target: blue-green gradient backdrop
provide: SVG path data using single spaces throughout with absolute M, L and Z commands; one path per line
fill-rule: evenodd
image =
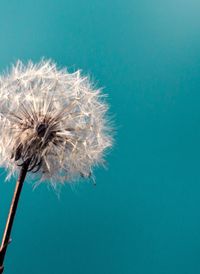
M 0 71 L 4 70 L 10 64 L 18 59 L 39 61 L 41 57 L 53 58 L 60 67 L 67 66 L 72 70 L 81 68 L 86 74 L 90 74 L 98 86 L 105 87 L 117 130 L 115 147 L 108 157 L 108 170 L 98 169 L 96 173 L 97 187 L 87 183 L 78 185 L 73 190 L 70 186 L 63 187 L 59 200 L 54 192 L 43 185 L 33 191 L 30 184 L 25 183 L 12 235 L 13 243 L 9 246 L 5 264 L 5 274 L 60 274 L 200 274 L 200 41 L 200 0 L 194 0 L 25 0 L 0 0 Z M 0 197 L 0 232 L 2 232 L 14 187 L 14 179 L 9 183 L 4 183 L 5 173 L 1 172 Z

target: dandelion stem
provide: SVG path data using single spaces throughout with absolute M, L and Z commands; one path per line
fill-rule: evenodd
M 4 260 L 6 253 L 8 245 L 10 242 L 10 236 L 14 220 L 21 192 L 25 178 L 27 173 L 30 160 L 27 160 L 23 165 L 20 172 L 16 185 L 9 212 L 3 236 L 0 251 L 0 273 L 3 273 L 4 266 L 3 265 Z

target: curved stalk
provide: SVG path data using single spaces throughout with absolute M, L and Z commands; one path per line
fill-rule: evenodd
M 30 160 L 27 160 L 23 165 L 20 172 L 16 185 L 12 200 L 5 228 L 2 240 L 0 251 L 0 273 L 3 273 L 4 268 L 3 264 L 7 249 L 8 245 L 9 244 L 11 240 L 10 239 L 11 232 L 15 216 L 19 200 L 24 181 L 27 173 Z

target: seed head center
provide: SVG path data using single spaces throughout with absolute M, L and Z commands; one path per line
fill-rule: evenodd
M 47 124 L 43 122 L 39 123 L 38 123 L 36 127 L 36 131 L 38 136 L 42 138 L 42 136 L 43 138 L 45 134 L 48 127 L 48 124 Z

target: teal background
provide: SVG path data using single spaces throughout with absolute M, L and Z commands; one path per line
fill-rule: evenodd
M 108 94 L 116 130 L 115 145 L 108 157 L 108 170 L 100 169 L 96 171 L 97 186 L 87 183 L 78 185 L 72 189 L 69 185 L 63 188 L 59 198 L 52 190 L 43 185 L 33 191 L 31 185 L 25 183 L 12 235 L 13 240 L 8 249 L 5 264 L 5 274 L 34 274 L 38 273 L 59 274 L 200 274 L 200 101 L 200 4 L 199 0 L 86 0 L 26 0 L 0 0 L 0 69 L 3 70 L 18 59 L 39 61 L 41 57 L 53 58 L 60 67 L 67 66 L 72 70 L 81 68 L 85 74 L 90 74 L 98 86 L 103 86 Z M 4 183 L 5 171 L 1 174 L 0 195 L 0 231 L 2 233 L 14 187 L 14 180 L 10 183 Z

